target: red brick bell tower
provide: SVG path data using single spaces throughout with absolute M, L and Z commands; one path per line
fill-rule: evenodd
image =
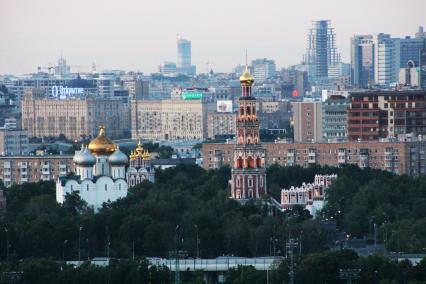
M 239 111 L 237 119 L 236 144 L 234 151 L 234 161 L 231 173 L 232 176 L 230 181 L 231 193 L 231 198 L 239 200 L 259 199 L 267 193 L 266 186 L 266 169 L 265 164 L 266 154 L 265 150 L 261 147 L 259 131 L 259 122 L 256 111 L 256 100 L 252 95 L 252 87 L 254 80 L 247 67 L 240 78 L 242 89 L 242 95 L 239 99 Z

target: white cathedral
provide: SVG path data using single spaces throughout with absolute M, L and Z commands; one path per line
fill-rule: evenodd
M 63 177 L 59 177 L 56 184 L 56 198 L 57 202 L 62 204 L 65 200 L 67 194 L 74 192 L 78 192 L 80 198 L 97 211 L 101 208 L 103 203 L 108 202 L 112 202 L 127 196 L 129 186 L 133 186 L 140 183 L 145 180 L 154 182 L 155 178 L 155 171 L 151 164 L 150 154 L 142 146 L 139 141 L 136 149 L 130 154 L 130 164 L 126 172 L 126 167 L 129 161 L 128 157 L 110 140 L 105 136 L 105 126 L 100 126 L 100 131 L 98 136 L 90 142 L 87 147 L 82 146 L 81 150 L 76 152 L 73 158 L 76 170 L 75 176 Z

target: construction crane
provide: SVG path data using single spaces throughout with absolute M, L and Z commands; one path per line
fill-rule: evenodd
M 38 73 L 41 73 L 43 69 L 44 70 L 48 70 L 48 73 L 51 74 L 53 73 L 55 67 L 50 63 L 46 66 L 39 66 L 37 67 Z

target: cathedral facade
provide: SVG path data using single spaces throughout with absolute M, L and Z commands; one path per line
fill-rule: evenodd
M 97 211 L 101 208 L 103 203 L 108 202 L 113 202 L 119 199 L 127 196 L 128 188 L 140 183 L 145 179 L 154 182 L 154 170 L 151 166 L 151 162 L 149 153 L 143 149 L 141 144 L 139 143 L 135 151 L 131 154 L 130 165 L 126 170 L 129 160 L 127 156 L 109 139 L 105 136 L 105 126 L 100 126 L 99 135 L 89 143 L 86 147 L 82 146 L 81 150 L 76 152 L 73 158 L 76 171 L 74 176 L 59 177 L 56 183 L 56 198 L 57 202 L 62 204 L 65 200 L 67 194 L 77 192 L 82 200 Z

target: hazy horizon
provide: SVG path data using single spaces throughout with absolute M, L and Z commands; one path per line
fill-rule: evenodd
M 373 1 L 305 0 L 289 3 L 282 1 L 226 1 L 222 0 L 205 2 L 196 0 L 176 1 L 142 1 L 130 0 L 116 1 L 82 0 L 66 1 L 44 0 L 35 1 L 25 0 L 0 0 L 0 74 L 23 74 L 37 71 L 37 66 L 55 65 L 62 52 L 73 71 L 88 71 L 93 61 L 98 66 L 98 70 L 119 69 L 129 71 L 156 72 L 160 63 L 164 61 L 176 61 L 176 34 L 192 41 L 192 62 L 197 65 L 197 73 L 206 72 L 206 62 L 210 62 L 210 67 L 216 72 L 228 72 L 233 67 L 244 62 L 246 48 L 250 60 L 264 57 L 276 60 L 278 68 L 300 63 L 306 48 L 306 36 L 313 20 L 329 19 L 337 36 L 337 46 L 344 62 L 350 62 L 350 37 L 356 34 L 390 33 L 393 37 L 413 36 L 419 26 L 426 25 L 426 0 L 377 0 Z

